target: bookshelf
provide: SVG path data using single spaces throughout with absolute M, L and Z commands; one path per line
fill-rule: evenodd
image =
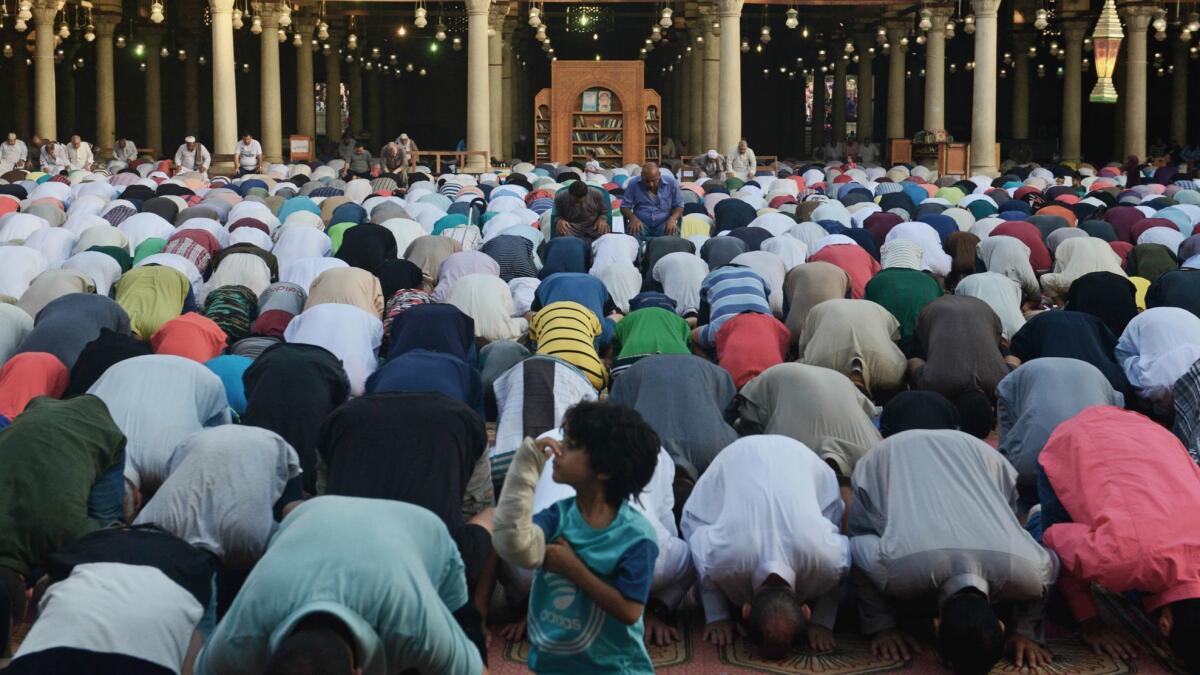
M 550 161 L 550 132 L 551 126 L 550 109 L 548 103 L 537 102 L 535 106 L 535 129 L 534 138 L 535 142 L 534 157 L 534 164 L 540 164 Z
M 610 167 L 643 162 L 646 158 L 661 156 L 661 102 L 656 92 L 643 88 L 645 64 L 641 61 L 590 61 L 553 61 L 551 68 L 551 88 L 541 90 L 535 97 L 535 138 L 549 148 L 549 156 L 537 155 L 537 161 L 585 162 L 588 150 L 595 152 L 598 160 Z

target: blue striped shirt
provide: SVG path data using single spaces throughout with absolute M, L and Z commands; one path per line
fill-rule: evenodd
M 748 312 L 772 314 L 768 301 L 769 289 L 761 277 L 747 267 L 732 265 L 727 265 L 709 273 L 704 279 L 701 285 L 701 297 L 706 300 L 709 307 L 709 323 L 701 329 L 700 342 L 706 348 L 715 348 L 717 332 L 725 321 L 739 314 Z

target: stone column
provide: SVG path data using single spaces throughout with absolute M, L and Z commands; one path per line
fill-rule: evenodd
M 1031 33 L 1021 30 L 1015 30 L 1013 34 L 1012 97 L 1012 137 L 1016 139 L 1029 139 L 1029 122 L 1030 108 L 1029 104 L 1030 86 L 1030 70 L 1029 49 L 1033 44 L 1035 36 Z M 1076 64 L 1077 68 L 1079 64 L 1078 58 Z
M 703 34 L 698 28 L 688 32 L 692 48 L 690 53 L 691 65 L 689 75 L 691 79 L 691 98 L 688 104 L 692 111 L 689 133 L 694 145 L 702 152 L 715 147 L 719 152 L 725 153 L 732 149 L 706 145 L 703 131 L 704 109 L 704 62 L 703 55 L 704 45 L 696 42 L 696 37 Z
M 15 92 L 13 125 L 18 137 L 24 139 L 29 138 L 31 131 L 28 65 L 23 52 L 13 56 L 13 91 Z
M 198 57 L 201 44 L 197 35 L 185 35 L 182 43 L 187 52 L 184 64 L 184 105 L 185 135 L 200 136 L 199 93 L 199 72 Z
M 502 21 L 492 17 L 489 23 L 488 48 L 489 128 L 489 145 L 491 156 L 497 159 L 503 159 L 502 117 L 503 105 L 503 52 L 505 47 L 502 35 Z
M 315 18 L 307 15 L 307 11 L 304 17 L 293 16 L 294 27 L 302 37 L 302 44 L 296 48 L 297 80 L 296 118 L 297 134 L 316 139 L 315 108 L 315 87 L 313 53 L 311 42 L 316 25 Z
M 857 82 L 858 104 L 857 136 L 860 141 L 864 141 L 875 138 L 874 127 L 874 80 L 873 65 L 875 54 L 871 51 L 874 47 L 874 39 L 872 34 L 860 35 L 856 41 L 857 45 L 856 52 L 859 56 L 858 78 Z
M 281 5 L 273 2 L 262 2 L 258 8 L 258 16 L 261 20 L 263 31 L 259 37 L 261 47 L 260 54 L 261 84 L 260 125 L 261 143 L 263 147 L 263 161 L 267 163 L 283 163 L 283 134 L 281 116 L 281 82 L 278 33 Z
M 720 38 L 712 30 L 712 17 L 705 14 L 702 18 L 703 24 L 703 33 L 705 40 L 702 56 L 703 70 L 702 136 L 702 146 L 715 148 L 718 144 L 718 122 L 720 102 Z
M 356 50 L 353 54 L 354 58 L 348 67 L 349 83 L 349 131 L 357 137 L 363 130 L 365 125 L 364 118 L 364 111 L 362 65 L 362 51 Z
M 908 21 L 889 21 L 886 27 L 888 40 L 890 46 L 888 88 L 886 136 L 883 146 L 887 148 L 887 140 L 906 137 L 905 128 L 905 77 L 906 69 L 905 56 L 906 48 L 900 41 L 907 35 Z
M 846 131 L 847 82 L 846 82 L 848 62 L 840 54 L 835 57 L 832 111 L 832 138 L 835 143 L 841 144 L 846 138 Z
M 516 57 L 514 35 L 515 26 L 512 21 L 506 21 L 501 34 L 503 48 L 502 53 L 501 80 L 500 125 L 501 129 L 499 150 L 494 151 L 501 159 L 508 159 L 513 157 L 514 139 L 514 100 L 516 93 L 514 89 L 514 64 Z
M 484 151 L 490 158 L 491 123 L 489 75 L 488 25 L 490 0 L 466 0 L 468 17 L 467 58 L 467 150 L 472 151 Z M 491 163 L 478 155 L 469 158 L 465 163 L 466 170 L 473 173 L 486 171 Z
M 54 19 L 60 7 L 58 0 L 35 0 L 32 10 L 36 32 L 34 60 L 35 72 L 35 132 L 44 139 L 57 139 L 56 95 L 54 50 L 55 30 Z
M 1188 66 L 1190 41 L 1186 42 L 1178 39 L 1177 36 L 1172 36 L 1173 46 L 1173 69 L 1171 124 L 1171 136 L 1169 140 L 1175 143 L 1184 144 L 1188 141 L 1187 126 L 1188 102 Z
M 727 104 L 719 107 L 718 116 L 718 147 L 729 149 L 736 146 L 742 136 L 742 126 L 741 103 L 742 99 L 740 42 L 741 38 L 740 15 L 744 0 L 717 0 L 717 6 L 721 24 L 719 78 L 719 90 Z
M 1119 8 L 1126 25 L 1126 86 L 1122 95 L 1125 113 L 1124 154 L 1135 156 L 1141 160 L 1146 160 L 1147 140 L 1146 97 L 1147 87 L 1147 30 L 1156 8 L 1155 4 L 1129 4 Z
M 931 12 L 931 27 L 926 34 L 926 64 L 924 112 L 924 129 L 929 130 L 945 129 L 945 26 L 953 11 L 953 7 L 932 7 Z
M 692 115 L 701 113 L 691 107 L 692 96 L 691 87 L 696 81 L 691 75 L 692 65 L 691 54 L 685 50 L 683 57 L 676 65 L 676 71 L 684 83 L 680 85 L 679 106 L 679 137 L 683 142 L 683 148 L 691 155 L 701 154 L 700 138 L 691 138 L 691 121 Z
M 327 139 L 336 144 L 342 139 L 343 125 L 341 105 L 341 56 L 339 52 L 344 34 L 340 30 L 336 31 L 330 29 L 329 36 L 330 52 L 325 55 L 326 97 L 325 127 Z
M 1064 64 L 1062 122 L 1061 137 L 1061 154 L 1063 162 L 1076 163 L 1081 162 L 1082 75 L 1081 70 L 1082 42 L 1090 23 L 1085 19 L 1069 19 L 1064 21 L 1063 30 L 1065 55 Z
M 232 22 L 232 11 L 235 0 L 209 0 L 212 36 L 213 118 L 213 155 L 233 155 L 238 138 L 236 83 L 236 68 Z M 230 171 L 235 167 L 232 160 L 218 162 L 214 156 L 211 171 Z
M 96 60 L 96 127 L 97 159 L 107 159 L 111 158 L 116 136 L 115 103 L 114 53 L 113 49 L 115 28 L 120 21 L 120 16 L 106 13 L 94 15 Z M 18 97 L 25 97 L 25 92 L 18 92 Z
M 826 100 L 826 80 L 827 72 L 823 72 L 820 66 L 814 70 L 813 96 L 813 105 L 811 143 L 814 154 L 818 151 L 823 151 L 825 146 Z
M 164 33 L 161 28 L 150 27 L 141 29 L 145 50 L 146 67 L 145 78 L 145 136 L 143 141 L 146 147 L 154 148 L 156 153 L 162 153 L 162 114 L 161 59 L 160 52 Z
M 971 0 L 976 18 L 975 47 L 975 66 L 973 82 L 971 153 L 971 174 L 996 176 L 998 164 L 995 147 L 996 131 L 996 99 L 998 10 L 1001 0 Z

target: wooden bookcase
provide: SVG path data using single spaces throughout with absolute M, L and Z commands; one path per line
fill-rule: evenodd
M 644 88 L 644 63 L 639 60 L 627 61 L 554 61 L 551 66 L 551 88 L 541 90 L 535 97 L 535 162 L 552 161 L 562 163 L 585 160 L 588 149 L 595 151 L 599 160 L 610 167 L 643 162 L 647 159 L 661 157 L 662 121 L 661 100 L 657 92 Z

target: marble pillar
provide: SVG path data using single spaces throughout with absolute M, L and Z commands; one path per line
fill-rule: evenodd
M 92 16 L 95 27 L 96 81 L 96 159 L 111 159 L 116 137 L 114 56 L 114 30 L 121 20 L 119 15 L 105 13 Z
M 233 156 L 238 137 L 236 78 L 236 68 L 232 22 L 233 0 L 209 0 L 212 38 L 213 118 L 212 154 Z M 233 171 L 234 166 L 233 159 L 220 161 L 214 156 L 211 172 Z
M 1124 140 L 1124 155 L 1137 157 L 1141 161 L 1147 160 L 1147 107 L 1146 103 L 1148 62 L 1147 53 L 1147 31 L 1157 5 L 1151 4 L 1133 4 L 1120 7 L 1120 12 L 1125 22 L 1125 43 L 1128 49 L 1125 56 L 1126 76 L 1125 88 L 1121 95 L 1125 113 Z
M 1012 137 L 1016 139 L 1029 139 L 1030 109 L 1030 65 L 1029 48 L 1034 44 L 1035 34 L 1021 30 L 1016 30 L 1013 35 L 1012 94 Z
M 741 39 L 740 16 L 744 0 L 717 0 L 718 15 L 721 23 L 719 76 L 719 90 L 724 101 L 730 103 L 719 107 L 718 116 L 718 147 L 726 150 L 736 146 L 742 136 L 742 115 L 741 58 L 740 43 Z
M 482 152 L 487 154 L 470 156 L 465 163 L 467 171 L 474 173 L 486 171 L 491 163 L 484 157 L 490 157 L 491 133 L 490 129 L 491 115 L 490 109 L 489 58 L 488 32 L 490 0 L 466 0 L 468 17 L 467 60 L 467 150 L 475 152 Z
M 283 131 L 280 111 L 282 107 L 278 33 L 281 5 L 273 2 L 264 2 L 259 5 L 258 16 L 262 22 L 263 31 L 260 36 L 260 133 L 263 150 L 263 161 L 267 163 L 283 163 Z
M 1088 19 L 1069 19 L 1064 21 L 1063 30 L 1065 56 L 1064 61 L 1061 143 L 1061 155 L 1064 162 L 1078 164 L 1082 159 L 1081 138 L 1082 104 L 1082 41 L 1089 27 Z
M 925 49 L 926 54 L 924 112 L 923 129 L 928 130 L 941 130 L 946 128 L 945 117 L 945 79 L 946 75 L 945 52 L 945 26 L 953 11 L 953 7 L 935 7 L 930 9 L 931 28 L 927 31 Z
M 61 5 L 57 0 L 34 0 L 32 11 L 34 17 L 35 37 L 34 67 L 35 71 L 35 133 L 45 139 L 57 139 L 57 102 L 54 51 L 55 53 L 55 30 L 54 19 Z
M 146 147 L 153 148 L 157 154 L 163 154 L 162 121 L 162 95 L 161 74 L 162 60 L 160 53 L 164 36 L 164 30 L 156 27 L 142 29 L 141 34 L 145 48 L 145 102 L 144 106 L 145 120 L 145 128 L 143 142 Z
M 888 86 L 887 113 L 885 147 L 889 139 L 906 138 L 905 112 L 906 66 L 905 60 L 906 46 L 900 43 L 906 37 L 909 25 L 906 21 L 889 21 L 886 27 L 888 42 L 890 46 Z
M 712 16 L 704 15 L 701 19 L 703 23 L 703 33 L 705 40 L 702 52 L 703 74 L 702 123 L 702 147 L 718 147 L 718 122 L 720 102 L 720 38 L 712 30 Z

